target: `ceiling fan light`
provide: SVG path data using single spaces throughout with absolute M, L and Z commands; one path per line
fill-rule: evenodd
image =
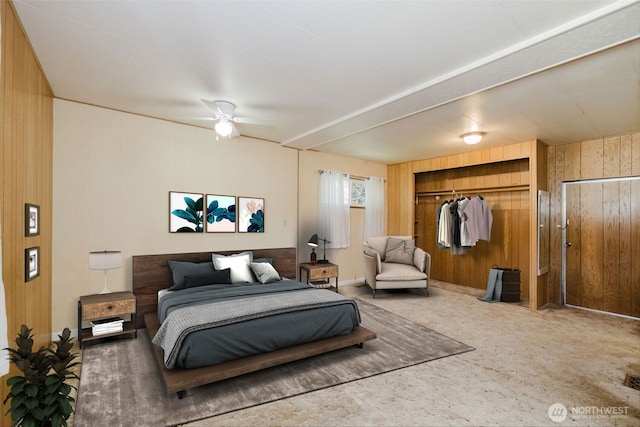
M 473 145 L 479 143 L 482 139 L 484 135 L 484 133 L 480 132 L 470 132 L 461 135 L 465 143 L 469 145 Z
M 223 137 L 226 137 L 230 135 L 233 131 L 233 125 L 228 121 L 224 120 L 220 120 L 215 126 L 215 130 L 217 134 Z

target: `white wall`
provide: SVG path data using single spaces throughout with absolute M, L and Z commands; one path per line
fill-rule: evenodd
M 334 169 L 356 175 L 386 177 L 386 165 L 324 153 L 283 148 L 278 144 L 243 137 L 217 142 L 213 131 L 57 99 L 54 103 L 53 261 L 52 331 L 77 328 L 77 301 L 79 296 L 100 292 L 103 285 L 103 272 L 88 270 L 88 252 L 107 249 L 123 251 L 123 268 L 107 272 L 110 291 L 131 290 L 131 255 L 281 247 L 299 247 L 298 261 L 309 261 L 310 249 L 306 243 L 311 235 L 317 232 L 318 216 L 319 169 Z M 169 191 L 176 191 L 265 198 L 265 233 L 169 233 Z M 327 250 L 327 259 L 339 265 L 341 283 L 363 278 L 362 244 L 364 209 L 351 209 L 351 248 Z
M 124 268 L 108 271 L 109 289 L 115 291 L 131 289 L 131 255 L 297 246 L 298 172 L 297 150 L 284 148 L 277 144 L 245 138 L 217 142 L 213 131 L 61 100 L 54 100 L 53 284 L 53 331 L 60 331 L 65 327 L 76 328 L 78 296 L 100 292 L 103 284 L 103 272 L 88 270 L 88 252 L 100 250 L 122 250 Z M 265 233 L 169 233 L 168 191 L 179 191 L 257 197 L 265 198 Z

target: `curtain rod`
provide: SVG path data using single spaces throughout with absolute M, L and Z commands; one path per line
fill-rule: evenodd
M 356 175 L 351 174 L 343 173 L 344 176 L 349 176 L 350 178 L 351 179 L 364 181 L 370 179 L 370 177 L 368 177 Z M 326 171 L 321 169 L 317 171 L 320 174 L 322 174 Z M 386 180 L 382 180 L 385 182 L 386 182 Z

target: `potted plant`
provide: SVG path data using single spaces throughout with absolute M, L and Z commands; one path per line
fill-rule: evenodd
M 22 426 L 26 427 L 35 426 L 67 426 L 67 421 L 73 412 L 72 403 L 75 399 L 69 395 L 75 387 L 68 384 L 67 381 L 80 378 L 69 369 L 80 364 L 73 360 L 77 357 L 70 352 L 73 346 L 70 329 L 65 328 L 62 335 L 58 335 L 59 340 L 54 342 L 55 349 L 40 347 L 39 351 L 33 352 L 33 336 L 30 328 L 23 324 L 16 340 L 17 349 L 7 348 L 11 361 L 23 374 L 11 377 L 6 381 L 11 390 L 5 398 L 4 403 L 11 399 L 9 410 L 14 426 Z

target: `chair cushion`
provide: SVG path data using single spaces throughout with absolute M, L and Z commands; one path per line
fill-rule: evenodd
M 376 275 L 376 281 L 398 281 L 421 280 L 427 280 L 427 275 L 423 272 L 419 271 L 412 265 L 393 263 L 382 263 L 382 269 L 380 273 Z
M 414 263 L 415 240 L 404 240 L 393 237 L 389 237 L 387 241 L 384 260 L 385 262 L 394 263 L 399 263 L 413 265 Z

